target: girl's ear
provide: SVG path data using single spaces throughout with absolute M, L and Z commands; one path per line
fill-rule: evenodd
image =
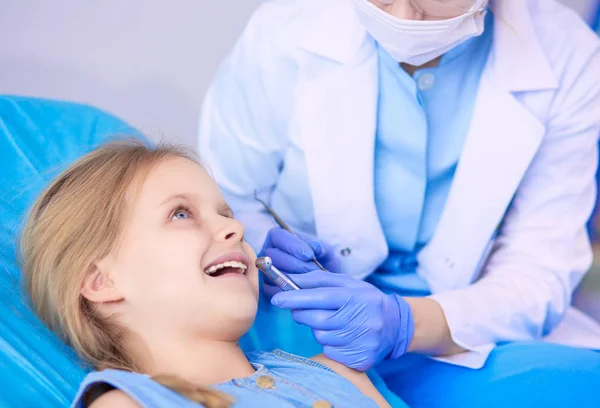
M 81 291 L 82 296 L 93 303 L 104 303 L 120 301 L 124 298 L 122 294 L 118 289 L 113 280 L 109 271 L 109 270 L 102 260 L 93 265 L 87 273 L 82 284 Z

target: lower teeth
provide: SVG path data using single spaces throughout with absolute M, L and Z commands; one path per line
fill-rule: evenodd
M 236 273 L 241 274 L 244 272 L 239 269 L 241 268 L 230 267 L 226 267 L 213 272 L 212 272 L 207 275 L 212 276 L 219 276 L 223 275 L 227 273 Z

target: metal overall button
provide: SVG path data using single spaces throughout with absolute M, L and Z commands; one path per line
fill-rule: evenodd
M 262 375 L 256 379 L 256 384 L 259 388 L 268 389 L 269 389 L 274 387 L 274 379 L 270 376 L 266 375 Z

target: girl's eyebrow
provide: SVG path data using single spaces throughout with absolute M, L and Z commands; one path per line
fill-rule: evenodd
M 160 203 L 160 206 L 167 204 L 172 201 L 176 200 L 181 199 L 189 201 L 192 201 L 190 197 L 191 196 L 193 196 L 193 194 L 185 193 L 184 194 L 178 193 L 179 194 L 174 194 L 170 196 L 164 200 Z

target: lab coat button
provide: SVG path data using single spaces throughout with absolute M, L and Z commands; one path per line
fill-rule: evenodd
M 435 78 L 434 74 L 430 73 L 425 73 L 419 77 L 418 82 L 418 86 L 419 90 L 424 91 L 425 91 L 429 90 L 433 88 L 435 84 Z
M 343 257 L 346 257 L 351 255 L 351 249 L 349 248 L 345 248 L 341 250 L 340 253 Z
M 269 389 L 274 387 L 274 379 L 270 376 L 266 375 L 262 375 L 256 379 L 256 384 L 259 388 L 268 389 Z
M 332 408 L 332 406 L 329 402 L 322 400 L 321 400 L 313 403 L 312 406 L 314 408 Z

